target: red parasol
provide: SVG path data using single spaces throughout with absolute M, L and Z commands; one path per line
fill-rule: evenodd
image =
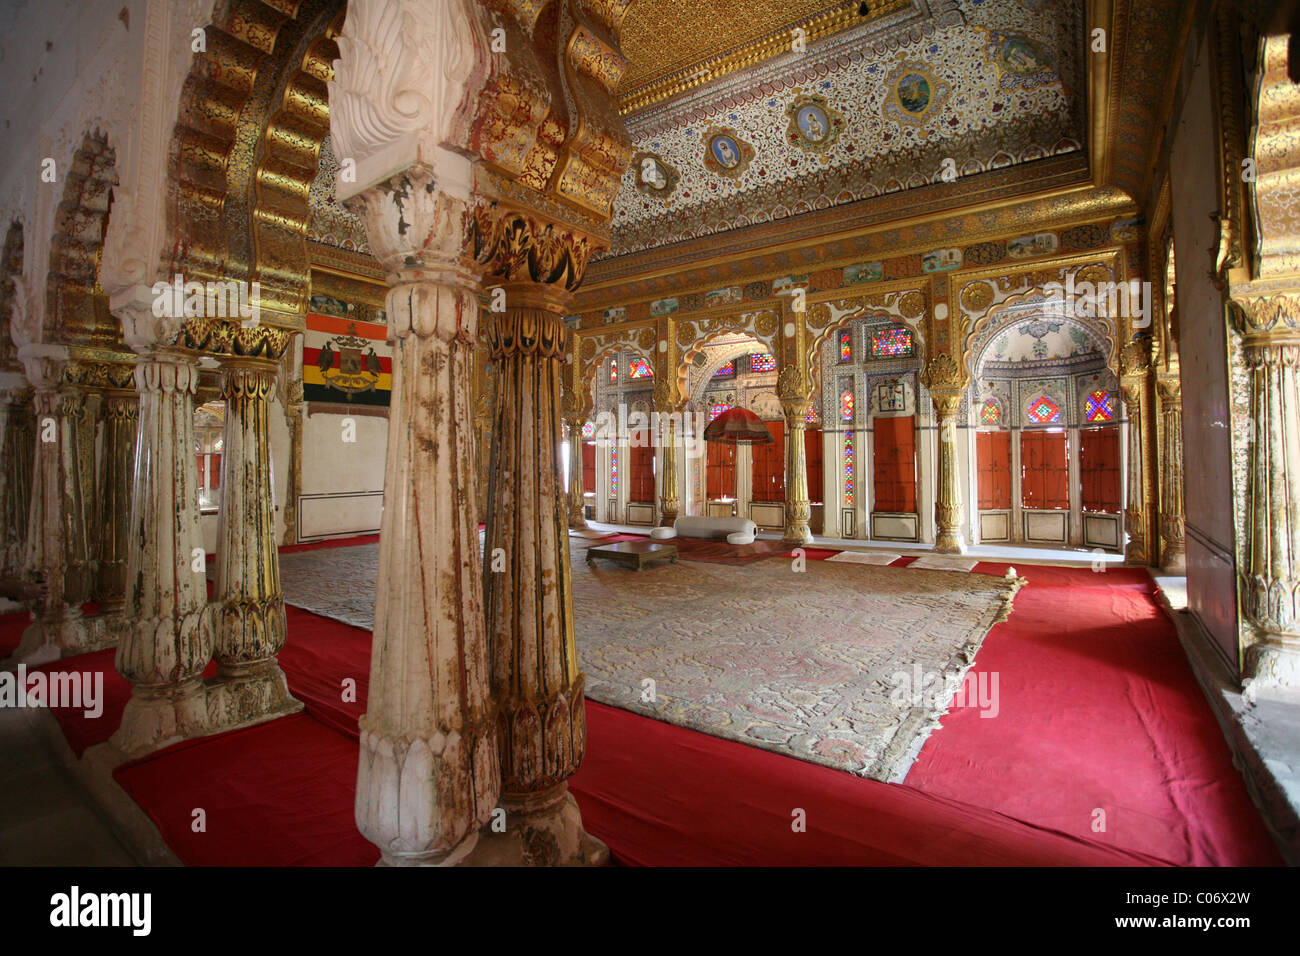
M 737 445 L 769 444 L 774 442 L 774 438 L 764 423 L 752 412 L 744 408 L 734 407 L 724 412 L 706 427 L 704 434 L 705 441 Z

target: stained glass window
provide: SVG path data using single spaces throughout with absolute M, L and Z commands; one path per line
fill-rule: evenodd
M 736 372 L 734 359 L 722 364 L 714 374 L 714 378 L 720 378 L 734 376 Z
M 851 506 L 854 502 L 854 480 L 855 476 L 854 459 L 854 445 L 853 432 L 845 432 L 844 441 L 844 464 L 843 469 L 844 491 L 844 503 Z
M 805 422 L 811 424 L 817 422 L 819 417 L 815 401 L 810 401 L 805 414 Z
M 645 359 L 639 358 L 634 358 L 629 363 L 629 379 L 653 378 L 653 370 Z
M 581 433 L 584 439 L 593 438 L 595 431 L 595 425 L 591 421 L 583 425 Z
M 618 373 L 617 358 L 611 362 L 610 371 L 610 383 L 617 383 L 618 379 Z
M 611 443 L 610 448 L 610 497 L 616 497 L 618 492 L 618 459 L 617 444 Z
M 750 355 L 751 370 L 754 372 L 765 372 L 774 370 L 776 367 L 776 360 L 774 355 L 767 353 L 756 353 Z
M 839 360 L 841 363 L 852 362 L 853 358 L 852 345 L 852 332 L 849 330 L 844 330 L 839 333 Z
M 710 411 L 710 421 L 714 421 L 722 414 L 731 408 L 731 405 L 724 403 L 711 404 Z
M 912 332 L 908 328 L 896 327 L 873 331 L 871 338 L 871 352 L 873 358 L 892 358 L 909 356 L 913 354 L 914 348 Z
M 1104 390 L 1097 390 L 1088 395 L 1086 399 L 1086 422 L 1108 422 L 1114 420 L 1114 395 Z
M 1059 422 L 1061 418 L 1061 408 L 1056 402 L 1045 396 L 1040 396 L 1030 403 L 1027 410 L 1027 417 L 1032 423 L 1043 424 Z
M 854 394 L 852 390 L 848 390 L 843 393 L 841 397 L 841 416 L 844 421 L 854 421 Z
M 988 398 L 984 402 L 980 412 L 980 419 L 982 424 L 989 425 L 997 425 L 1001 423 L 1003 414 L 1001 402 L 996 398 Z

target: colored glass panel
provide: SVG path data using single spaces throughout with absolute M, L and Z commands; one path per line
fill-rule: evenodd
M 846 330 L 839 333 L 839 362 L 851 362 L 853 358 L 852 349 L 852 335 L 851 331 Z
M 852 505 L 854 501 L 855 458 L 853 432 L 846 432 L 844 439 L 844 457 L 843 474 L 844 500 L 846 505 Z
M 723 363 L 714 374 L 714 378 L 720 378 L 735 376 L 735 360 Z
M 629 364 L 629 379 L 653 378 L 653 370 L 645 359 L 635 358 Z
M 776 360 L 774 355 L 767 353 L 755 353 L 750 356 L 751 371 L 756 372 L 765 372 L 775 370 L 776 366 Z
M 844 421 L 854 421 L 855 402 L 854 394 L 851 390 L 843 393 L 841 397 L 841 416 Z
M 871 337 L 871 349 L 873 358 L 885 358 L 904 357 L 912 355 L 914 350 L 913 337 L 911 331 L 905 328 L 888 328 L 874 331 Z
M 595 426 L 593 422 L 589 422 L 583 425 L 581 433 L 584 439 L 588 439 L 593 437 L 595 432 Z
M 1002 417 L 1002 407 L 1000 402 L 994 398 L 989 398 L 984 403 L 980 412 L 980 419 L 982 424 L 989 425 L 995 425 L 1000 424 Z
M 611 443 L 610 472 L 610 497 L 616 497 L 618 492 L 618 460 L 617 445 Z
M 722 414 L 731 408 L 731 405 L 724 403 L 712 404 L 710 408 L 710 420 L 711 422 L 715 420 Z
M 819 418 L 818 412 L 815 401 L 809 403 L 809 404 L 804 417 L 806 423 L 812 424 L 817 422 Z
M 1027 416 L 1032 423 L 1043 424 L 1059 422 L 1061 417 L 1061 410 L 1059 405 L 1051 399 L 1045 396 L 1041 396 L 1030 403 L 1027 412 Z
M 1108 422 L 1114 420 L 1114 395 L 1104 390 L 1096 390 L 1086 397 L 1086 410 L 1085 417 L 1087 422 Z
M 611 362 L 610 371 L 610 382 L 615 384 L 618 380 L 618 373 L 617 360 Z

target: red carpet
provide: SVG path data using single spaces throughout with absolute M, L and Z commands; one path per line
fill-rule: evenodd
M 181 744 L 118 768 L 113 776 L 146 811 L 177 856 L 189 866 L 372 866 L 379 858 L 378 850 L 356 831 L 353 803 L 358 758 L 357 744 L 303 713 L 262 725 Z M 194 809 L 205 811 L 206 832 L 194 832 Z
M 0 615 L 0 661 L 12 655 L 19 645 L 22 634 L 32 619 L 30 614 L 26 609 Z
M 984 719 L 974 707 L 952 710 L 927 742 L 906 783 L 933 794 L 972 803 L 1042 827 L 1192 865 L 1277 865 L 1281 862 L 1231 760 L 1230 751 L 1186 659 L 1171 621 L 1155 601 L 1152 579 L 1142 569 L 1114 568 L 1098 574 L 1089 569 L 1023 565 L 1016 568 L 1031 583 L 1017 595 L 1011 619 L 995 628 L 978 651 L 973 672 L 998 673 L 999 713 Z M 1008 564 L 982 562 L 975 571 L 1003 575 Z M 1092 832 L 1095 809 L 1105 810 L 1105 832 Z

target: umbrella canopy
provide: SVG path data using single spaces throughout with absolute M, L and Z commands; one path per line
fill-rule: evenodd
M 764 423 L 752 412 L 744 408 L 734 407 L 723 413 L 706 427 L 704 434 L 705 442 L 711 442 L 740 445 L 761 444 L 769 444 L 774 442 L 774 438 Z

